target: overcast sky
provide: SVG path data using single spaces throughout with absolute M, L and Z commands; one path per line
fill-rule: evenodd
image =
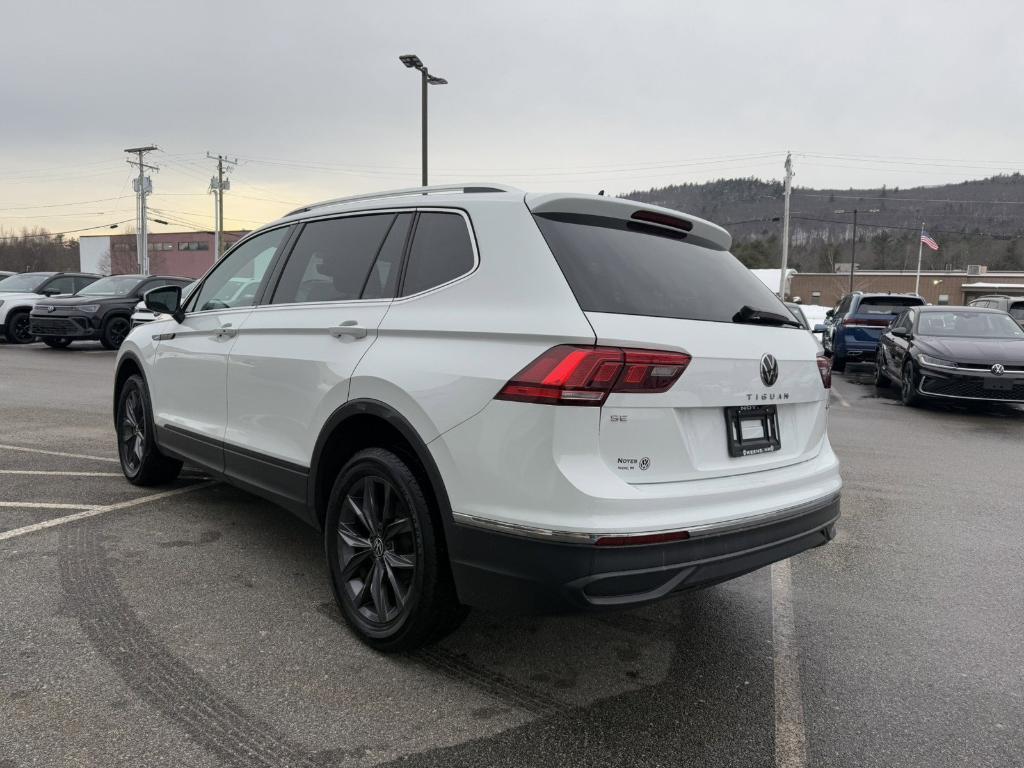
M 1024 5 L 1007 2 L 830 2 L 687 2 L 683 0 L 463 2 L 197 0 L 110 0 L 4 2 L 0 73 L 0 229 L 43 226 L 60 231 L 134 218 L 134 203 L 123 148 L 156 143 L 153 206 L 182 222 L 212 227 L 208 150 L 240 158 L 226 201 L 228 227 L 251 227 L 276 217 L 295 202 L 419 184 L 419 76 L 398 63 L 398 54 L 415 53 L 450 85 L 430 88 L 431 183 L 492 180 L 536 190 L 622 191 L 727 176 L 781 177 L 784 152 L 793 149 L 797 184 L 822 187 L 927 185 L 1022 169 L 1024 122 Z

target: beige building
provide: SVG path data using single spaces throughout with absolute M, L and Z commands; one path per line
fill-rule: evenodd
M 964 304 L 981 295 L 994 294 L 1024 295 L 1024 272 L 990 272 L 978 274 L 968 274 L 964 271 L 950 272 L 927 271 L 921 273 L 919 292 L 931 304 Z M 850 289 L 850 272 L 836 273 L 798 273 L 791 277 L 789 298 L 799 297 L 802 303 L 833 307 Z M 915 288 L 915 272 L 867 270 L 854 272 L 853 290 L 872 292 L 913 292 Z

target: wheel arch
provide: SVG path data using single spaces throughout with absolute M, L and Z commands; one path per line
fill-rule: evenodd
M 143 379 L 148 389 L 148 384 L 141 362 L 135 354 L 128 352 L 123 354 L 115 372 L 113 392 L 113 414 L 116 421 L 117 414 L 117 406 L 121 390 L 129 377 L 138 374 Z
M 414 474 L 423 487 L 441 524 L 445 540 L 452 519 L 449 499 L 440 472 L 427 446 L 407 418 L 393 407 L 381 401 L 370 399 L 357 399 L 346 403 L 334 411 L 325 423 L 318 436 L 311 460 L 307 494 L 312 522 L 322 529 L 327 503 L 334 480 L 344 463 L 359 450 L 370 447 L 382 447 L 393 451 L 407 460 Z

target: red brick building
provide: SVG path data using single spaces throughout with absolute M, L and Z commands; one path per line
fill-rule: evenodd
M 214 262 L 214 234 L 210 232 L 167 232 L 148 234 L 148 245 L 151 274 L 171 275 L 185 277 L 198 277 L 205 273 Z M 134 234 L 105 236 L 84 236 L 80 238 L 80 267 L 82 271 L 106 274 L 119 274 L 138 273 L 139 265 L 136 251 L 137 240 Z M 246 231 L 229 231 L 223 233 L 222 249 L 225 250 L 247 233 Z

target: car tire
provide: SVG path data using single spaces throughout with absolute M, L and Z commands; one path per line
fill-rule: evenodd
M 8 342 L 12 344 L 24 344 L 33 342 L 35 338 L 31 333 L 30 315 L 28 310 L 21 309 L 12 311 L 8 316 L 5 328 L 5 336 Z
M 52 348 L 59 349 L 67 348 L 72 343 L 72 339 L 65 337 L 46 337 L 42 339 L 43 343 Z
M 833 372 L 844 373 L 847 361 L 845 357 L 841 357 L 833 354 L 832 361 L 831 369 Z
M 140 375 L 131 375 L 118 393 L 116 416 L 116 430 L 118 445 L 118 454 L 122 470 L 129 482 L 139 486 L 150 486 L 166 484 L 176 479 L 182 468 L 182 462 L 163 455 L 156 444 L 152 408 L 147 386 Z
M 114 350 L 118 349 L 131 329 L 129 319 L 122 316 L 113 316 L 103 322 L 100 338 L 101 343 L 103 347 L 109 350 Z
M 329 498 L 324 527 L 324 543 L 331 585 L 343 618 L 360 640 L 380 652 L 410 651 L 441 638 L 458 626 L 467 611 L 459 604 L 447 559 L 440 521 L 432 512 L 419 481 L 403 458 L 383 448 L 368 448 L 355 454 L 340 471 Z
M 880 351 L 876 359 L 876 367 L 874 381 L 876 388 L 886 388 L 890 386 L 891 382 L 888 375 L 885 371 L 883 355 Z
M 921 397 L 917 391 L 917 376 L 912 361 L 908 361 L 903 365 L 901 380 L 901 401 L 904 405 L 913 407 L 921 404 Z

